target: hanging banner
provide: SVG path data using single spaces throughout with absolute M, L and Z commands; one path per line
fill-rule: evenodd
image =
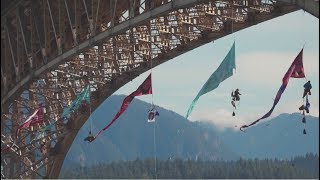
M 67 118 L 72 112 L 79 108 L 81 104 L 87 102 L 85 103 L 90 103 L 90 85 L 87 85 L 83 90 L 72 102 L 69 106 L 64 109 L 62 114 L 61 116 L 62 120 L 63 118 Z
M 282 84 L 277 93 L 276 97 L 275 97 L 273 105 L 269 111 L 265 115 L 248 125 L 244 125 L 241 127 L 240 128 L 241 131 L 243 131 L 242 129 L 249 127 L 255 124 L 261 120 L 270 116 L 272 113 L 275 107 L 279 101 L 283 92 L 284 92 L 286 88 L 290 78 L 304 78 L 305 76 L 303 64 L 303 49 L 302 49 L 291 65 L 289 69 L 287 71 L 282 80 Z
M 122 115 L 126 110 L 134 98 L 135 96 L 139 96 L 143 95 L 152 94 L 152 89 L 151 72 L 150 74 L 145 80 L 137 89 L 137 90 L 133 92 L 128 96 L 124 99 L 122 105 L 120 109 L 108 125 L 98 132 L 94 138 L 96 139 L 102 132 L 106 130 Z
M 16 136 L 18 136 L 19 132 L 23 129 L 27 128 L 32 125 L 39 124 L 37 123 L 42 123 L 44 120 L 44 115 L 42 107 L 42 105 L 39 105 L 39 106 L 30 117 L 17 128 L 16 132 Z
M 192 111 L 196 103 L 200 97 L 201 96 L 217 88 L 221 82 L 222 82 L 233 75 L 233 69 L 235 69 L 235 42 L 234 42 L 231 48 L 226 56 L 215 72 L 211 75 L 207 81 L 203 86 L 200 91 L 190 105 L 185 118 L 188 118 Z

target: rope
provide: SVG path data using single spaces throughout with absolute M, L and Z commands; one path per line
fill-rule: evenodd
M 90 128 L 89 132 L 91 136 L 92 134 L 92 128 L 93 130 L 92 123 L 92 113 L 91 98 L 91 85 L 89 81 L 89 114 L 90 112 L 89 116 Z M 87 143 L 86 144 L 90 147 L 88 148 L 92 151 L 90 152 L 93 152 L 93 148 L 91 144 Z M 82 160 L 85 161 L 85 160 L 86 159 Z M 82 167 L 82 164 L 81 165 Z M 82 169 L 83 171 L 83 168 Z
M 302 24 L 303 24 L 302 27 L 305 27 L 306 23 L 303 22 L 306 22 L 306 20 L 305 16 L 306 18 L 305 13 L 307 11 L 303 10 L 303 18 L 302 16 L 303 21 Z M 307 42 L 306 41 L 305 39 L 304 42 L 302 49 L 304 49 Z M 308 81 L 306 77 L 304 77 L 307 83 L 307 81 Z
M 150 65 L 151 66 L 150 73 L 152 74 L 153 65 L 152 56 L 152 46 L 150 43 L 150 57 L 151 59 L 150 62 L 151 60 Z M 153 93 L 151 94 L 152 96 L 151 100 L 152 98 L 152 107 L 154 105 L 153 100 Z M 151 32 L 149 37 L 150 39 L 151 42 Z
M 154 144 L 154 169 L 155 177 L 157 180 L 157 169 L 156 154 L 156 121 L 154 121 L 154 140 L 153 138 Z M 151 58 L 150 62 L 151 70 L 150 68 L 151 78 L 152 76 L 153 63 L 152 58 L 152 46 L 150 43 L 150 58 Z M 154 101 L 153 90 L 152 88 L 151 100 L 152 108 L 154 108 Z M 151 40 L 151 31 L 150 33 L 150 42 Z
M 112 23 L 113 28 L 114 26 L 115 12 L 116 12 L 117 4 L 117 0 L 115 0 L 114 8 L 113 12 Z
M 302 49 L 304 49 L 304 48 L 306 44 L 306 40 L 303 45 Z M 306 74 L 304 78 L 306 81 L 307 82 L 308 81 L 306 77 Z
M 235 19 L 234 14 L 234 6 L 233 1 L 231 1 L 232 5 L 231 3 L 231 17 L 232 15 L 231 19 L 232 23 L 231 21 L 231 33 L 233 36 L 233 37 L 234 43 L 236 38 L 234 31 L 234 23 Z M 232 100 L 234 103 L 235 106 L 233 107 L 233 111 L 234 119 L 236 115 L 235 114 L 237 110 L 236 109 L 236 101 L 233 101 L 233 99 Z M 236 68 L 234 68 L 234 72 L 236 75 Z M 240 105 L 240 101 L 239 101 L 237 106 L 239 106 Z M 232 92 L 235 92 L 235 90 L 232 90 Z
M 236 39 L 234 32 L 233 34 L 234 30 L 234 17 L 233 13 L 234 5 L 232 2 L 231 8 L 232 12 L 231 13 L 231 17 L 232 15 L 231 19 L 232 23 L 231 21 L 231 28 L 232 26 L 231 30 L 232 32 L 230 33 L 234 36 L 233 37 L 235 43 L 235 37 Z M 236 73 L 236 68 L 234 68 L 234 73 Z
M 157 180 L 157 169 L 156 154 L 156 120 L 154 123 L 154 167 L 155 177 Z
M 303 18 L 303 25 L 304 23 L 303 27 L 307 27 L 304 25 L 308 24 L 304 22 L 306 22 L 306 20 L 305 16 L 306 18 L 305 13 L 307 11 L 303 10 L 303 15 L 302 20 Z M 306 43 L 306 39 L 304 42 L 303 49 Z
M 90 125 L 90 132 L 92 132 L 92 115 L 91 100 L 91 96 L 90 98 L 91 94 L 91 85 L 89 82 L 89 111 L 90 115 L 89 119 Z
M 232 29 L 231 27 L 232 33 L 230 33 L 234 35 L 233 36 L 234 42 L 235 40 L 235 34 L 233 34 L 234 31 L 234 16 L 233 12 L 234 8 L 234 4 L 232 2 L 231 7 L 231 11 L 232 9 L 231 15 L 232 13 L 231 17 L 232 16 L 231 18 L 232 24 L 231 23 Z
M 303 112 L 302 115 L 305 121 L 305 122 L 303 122 L 304 129 L 303 132 L 306 131 L 306 121 L 305 111 L 303 108 Z M 305 26 L 304 27 L 305 23 L 304 22 L 306 21 L 305 18 L 306 20 L 305 15 L 305 10 L 303 10 L 303 18 L 302 16 L 303 21 L 302 23 L 304 28 Z M 308 98 L 308 93 L 305 98 L 302 98 L 303 104 L 304 107 L 305 100 Z M 304 43 L 302 49 L 304 49 L 306 44 L 306 40 L 304 40 Z M 306 82 L 308 81 L 306 77 L 306 74 L 304 78 Z
M 305 20 L 305 10 L 303 10 L 303 18 L 302 16 L 303 22 L 301 23 L 305 24 L 303 23 Z M 302 49 L 304 49 L 306 44 L 306 40 L 305 39 Z M 304 78 L 306 82 L 308 81 L 306 77 L 306 74 Z M 303 99 L 303 104 L 304 102 L 304 97 Z M 303 27 L 304 27 L 304 26 L 303 25 Z M 303 60 L 303 57 L 302 58 Z

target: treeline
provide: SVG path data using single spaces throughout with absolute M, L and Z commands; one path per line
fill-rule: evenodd
M 60 178 L 77 179 L 79 178 L 84 179 L 120 179 L 124 178 L 145 179 L 157 178 L 160 179 L 216 179 L 216 178 L 223 179 L 227 178 L 232 179 L 280 179 L 307 179 L 305 178 L 319 179 L 319 155 L 307 154 L 306 155 L 294 158 L 290 160 L 267 159 L 261 160 L 256 159 L 252 160 L 248 160 L 240 159 L 236 161 L 223 161 L 183 160 L 179 159 L 171 160 L 156 160 L 156 168 L 154 159 L 137 160 L 124 162 L 124 161 L 115 162 L 110 164 L 101 164 L 89 167 L 77 167 L 72 169 L 68 169 L 61 173 Z

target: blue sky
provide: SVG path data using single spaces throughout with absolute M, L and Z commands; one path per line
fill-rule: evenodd
M 264 115 L 271 107 L 275 96 L 282 82 L 282 77 L 304 45 L 304 52 L 303 57 L 305 72 L 308 80 L 313 84 L 312 95 L 309 99 L 311 103 L 311 115 L 319 117 L 319 19 L 314 17 L 306 12 L 300 10 L 253 26 L 224 37 L 186 53 L 154 68 L 152 72 L 153 83 L 154 103 L 162 107 L 176 112 L 184 117 L 191 102 L 208 78 L 217 68 L 231 47 L 234 40 L 236 41 L 236 73 L 231 77 L 221 83 L 219 87 L 213 91 L 201 96 L 189 118 L 192 121 L 199 120 L 211 122 L 221 128 L 238 126 L 251 122 Z M 282 113 L 291 113 L 298 112 L 298 108 L 302 103 L 303 84 L 307 81 L 304 79 L 295 79 L 291 78 L 286 90 L 283 94 L 281 99 L 274 111 L 272 117 L 276 116 Z M 114 93 L 128 95 L 138 87 L 148 75 L 151 71 L 148 71 L 127 84 Z M 232 107 L 230 103 L 230 95 L 232 90 L 238 88 L 242 94 L 240 105 L 236 111 L 237 117 L 231 117 Z M 151 102 L 151 95 L 139 97 L 142 101 Z

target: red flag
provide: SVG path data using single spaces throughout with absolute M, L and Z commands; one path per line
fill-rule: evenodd
M 282 84 L 278 91 L 273 104 L 272 108 L 263 116 L 257 120 L 248 125 L 244 125 L 240 127 L 241 132 L 243 128 L 246 128 L 251 126 L 255 124 L 261 120 L 270 116 L 280 99 L 282 94 L 285 90 L 289 81 L 290 77 L 295 78 L 303 78 L 305 77 L 303 63 L 302 59 L 303 55 L 303 49 L 302 49 L 293 62 L 290 67 L 287 71 L 282 80 L 283 83 Z
M 136 91 L 133 92 L 128 96 L 124 99 L 122 105 L 120 109 L 108 125 L 98 132 L 96 136 L 93 138 L 97 138 L 100 134 L 111 126 L 117 119 L 120 115 L 124 113 L 124 112 L 128 107 L 130 103 L 131 103 L 135 96 L 139 96 L 143 95 L 152 94 L 152 88 L 151 73 L 142 84 L 138 87 Z
M 290 77 L 295 78 L 303 78 L 305 77 L 303 63 L 302 59 L 303 55 L 303 48 L 292 63 L 290 67 L 283 78 L 283 84 L 287 85 Z
M 39 106 L 33 114 L 22 124 L 17 128 L 16 132 L 16 136 L 17 136 L 21 129 L 24 129 L 30 126 L 35 124 L 42 123 L 44 119 L 44 116 L 42 107 Z

